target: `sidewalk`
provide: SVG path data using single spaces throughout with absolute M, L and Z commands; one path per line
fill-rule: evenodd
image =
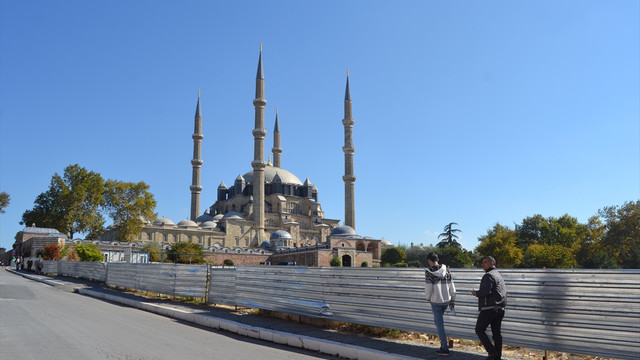
M 444 358 L 454 360 L 484 360 L 487 356 L 482 352 L 453 348 L 450 356 L 440 356 L 435 353 L 437 347 L 405 341 L 398 341 L 339 333 L 335 331 L 314 326 L 268 317 L 250 314 L 242 314 L 218 307 L 183 303 L 168 300 L 150 299 L 110 289 L 99 283 L 55 276 L 38 275 L 24 271 L 17 272 L 8 268 L 7 270 L 27 278 L 69 291 L 154 313 L 201 326 L 263 340 L 350 359 L 388 360 L 393 359 L 403 360 Z

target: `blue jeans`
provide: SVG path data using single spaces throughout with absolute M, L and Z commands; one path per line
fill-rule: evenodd
M 434 320 L 437 329 L 441 344 L 441 349 L 448 350 L 448 346 L 446 332 L 444 326 L 443 315 L 446 310 L 448 306 L 446 305 L 441 305 L 431 304 Z

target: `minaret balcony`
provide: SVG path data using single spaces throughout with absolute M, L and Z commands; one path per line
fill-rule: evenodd
M 266 106 L 267 102 L 268 101 L 264 98 L 255 98 L 253 101 L 254 106 L 258 106 L 262 107 Z
M 252 132 L 253 136 L 259 138 L 264 138 L 266 135 L 266 129 L 262 128 L 264 129 L 253 129 Z
M 254 169 L 258 169 L 262 170 L 266 167 L 266 163 L 263 161 L 259 161 L 261 160 L 255 161 L 255 160 L 251 162 L 251 164 Z

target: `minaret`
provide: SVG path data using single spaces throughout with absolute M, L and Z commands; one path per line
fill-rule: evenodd
M 194 132 L 192 136 L 194 143 L 193 158 L 191 162 L 193 168 L 192 173 L 192 185 L 190 186 L 191 194 L 191 208 L 190 217 L 194 222 L 200 213 L 200 194 L 202 189 L 201 182 L 201 167 L 203 163 L 201 156 L 201 146 L 203 137 L 202 130 L 202 121 L 200 103 L 200 90 L 198 90 L 198 98 L 195 116 Z
M 344 106 L 344 118 L 342 122 L 344 126 L 345 140 L 343 151 L 345 155 L 345 174 L 343 178 L 345 185 L 345 215 L 344 224 L 355 229 L 355 206 L 354 185 L 356 178 L 354 174 L 353 160 L 353 156 L 355 149 L 353 145 L 353 130 L 354 120 L 352 117 L 352 103 L 350 94 L 349 77 L 349 71 L 347 68 L 347 77 Z
M 278 116 L 278 109 L 276 106 L 276 114 L 274 130 L 273 149 L 272 147 L 273 159 L 273 166 L 280 168 L 281 166 L 281 155 L 282 151 L 280 139 L 280 134 Z
M 254 159 L 251 164 L 253 169 L 253 196 L 254 200 L 253 215 L 254 226 L 256 231 L 256 238 L 257 244 L 261 244 L 265 238 L 264 230 L 265 216 L 265 210 L 264 203 L 265 199 L 264 178 L 264 169 L 266 165 L 264 161 L 264 142 L 266 134 L 266 130 L 264 127 L 264 115 L 265 107 L 267 102 L 264 96 L 264 80 L 262 64 L 262 44 L 260 44 L 260 51 L 256 82 L 256 94 L 253 102 L 255 109 L 255 127 L 252 132 L 254 139 Z

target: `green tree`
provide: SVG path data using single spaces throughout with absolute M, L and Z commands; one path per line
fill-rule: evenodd
M 549 245 L 561 245 L 575 250 L 580 244 L 587 234 L 587 226 L 578 222 L 577 218 L 565 214 L 558 218 L 550 217 L 547 219 L 547 223 L 544 229 L 543 234 L 542 242 Z
M 114 180 L 108 180 L 105 185 L 105 208 L 113 220 L 118 232 L 118 237 L 120 241 L 134 241 L 139 235 L 146 221 L 154 220 L 157 215 L 153 212 L 156 206 L 156 202 L 153 194 L 148 191 L 149 186 L 143 182 L 133 183 Z
M 101 262 L 103 260 L 103 256 L 100 250 L 96 245 L 92 244 L 79 244 L 75 246 L 75 252 L 81 261 L 97 262 Z
M 528 248 L 530 245 L 539 243 L 542 241 L 542 237 L 543 229 L 548 229 L 548 222 L 541 214 L 537 214 L 533 216 L 523 219 L 521 225 L 516 226 L 517 236 L 516 244 L 519 248 L 524 249 Z
M 449 267 L 456 268 L 465 268 L 472 267 L 474 263 L 469 252 L 455 245 L 450 245 L 452 246 L 447 246 L 438 250 L 439 262 L 441 264 L 445 264 Z
M 381 260 L 383 264 L 394 264 L 403 263 L 407 256 L 403 249 L 399 247 L 390 247 L 385 250 L 381 256 Z
M 421 247 L 415 246 L 409 248 L 405 250 L 406 256 L 405 261 L 413 267 L 428 267 L 427 255 L 431 252 L 434 251 L 434 247 Z
M 521 262 L 523 257 L 523 250 L 516 246 L 517 232 L 497 223 L 493 228 L 487 231 L 487 234 L 478 238 L 480 244 L 476 247 L 475 252 L 481 256 L 492 256 L 496 259 L 497 265 L 503 268 L 509 268 L 518 266 Z
M 149 243 L 142 248 L 143 253 L 144 252 L 148 252 L 149 254 L 149 261 L 152 262 L 161 262 L 162 260 L 162 250 L 160 246 L 157 242 L 152 242 L 154 243 Z
M 606 232 L 601 241 L 601 248 L 606 253 L 611 255 L 616 261 L 620 267 L 628 269 L 635 269 L 640 268 L 640 200 L 625 203 L 621 206 L 610 206 L 599 210 L 599 215 L 605 222 Z
M 542 244 L 531 244 L 524 253 L 522 265 L 527 268 L 575 268 L 577 265 L 576 257 L 572 249 L 559 244 L 554 245 Z
M 85 234 L 88 239 L 96 238 L 102 230 L 104 220 L 100 212 L 100 207 L 103 203 L 104 182 L 99 173 L 88 171 L 77 164 L 65 167 L 63 177 L 56 173 L 53 176 L 48 190 L 37 197 L 34 203 L 34 208 L 23 213 L 21 224 L 28 226 L 35 224 L 42 227 L 54 228 L 72 238 L 79 233 Z
M 341 259 L 338 257 L 332 257 L 334 258 L 330 259 L 330 266 L 333 267 L 341 267 L 342 265 Z
M 576 259 L 580 267 L 585 268 L 619 268 L 614 258 L 605 253 L 602 247 L 602 240 L 606 232 L 606 228 L 604 224 L 598 216 L 592 216 L 586 225 L 587 229 L 587 234 L 583 237 L 576 254 Z
M 198 244 L 187 242 L 177 242 L 179 243 L 174 243 L 168 253 L 168 259 L 175 263 L 198 264 L 204 263 L 204 254 L 203 247 Z
M 5 210 L 8 206 L 10 202 L 10 196 L 8 193 L 4 192 L 0 192 L 0 213 L 5 213 Z
M 461 248 L 461 244 L 459 244 L 457 240 L 460 237 L 455 233 L 461 232 L 461 230 L 453 228 L 453 225 L 458 225 L 457 223 L 452 222 L 444 227 L 444 232 L 438 235 L 438 239 L 443 238 L 443 240 L 439 242 L 436 246 L 439 248 L 443 248 L 449 246 L 456 246 Z

